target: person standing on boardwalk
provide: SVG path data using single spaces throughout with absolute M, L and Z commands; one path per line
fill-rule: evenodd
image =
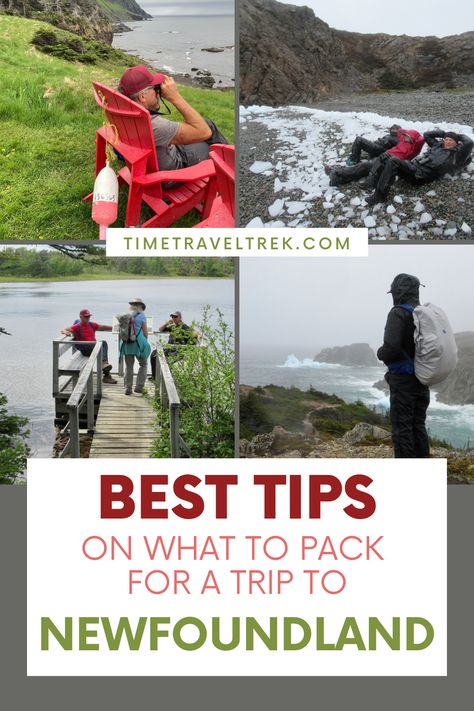
M 148 331 L 147 320 L 145 315 L 146 305 L 138 296 L 130 301 L 128 310 L 129 336 L 126 340 L 122 337 L 120 347 L 120 355 L 124 357 L 125 363 L 125 372 L 124 377 L 125 395 L 131 395 L 133 386 L 133 378 L 135 358 L 138 360 L 139 366 L 134 392 L 139 393 L 143 392 L 147 374 L 147 363 L 151 350 L 148 340 Z
M 79 343 L 75 344 L 75 348 L 81 353 L 86 356 L 90 356 L 96 343 L 96 331 L 112 331 L 112 326 L 104 325 L 99 324 L 90 320 L 92 315 L 88 309 L 82 309 L 79 314 L 79 319 L 72 326 L 62 329 L 61 333 L 73 338 L 76 341 L 85 341 L 91 343 Z M 116 385 L 117 381 L 110 374 L 112 367 L 108 362 L 108 343 L 105 341 L 101 341 L 102 345 L 102 364 L 103 382 Z
M 417 378 L 414 371 L 415 345 L 415 326 L 412 312 L 403 306 L 414 307 L 419 305 L 419 292 L 420 282 L 418 278 L 409 274 L 401 273 L 394 278 L 390 290 L 393 300 L 393 306 L 388 315 L 384 333 L 384 342 L 377 352 L 378 359 L 384 362 L 388 369 L 385 378 L 390 388 L 390 417 L 392 428 L 392 438 L 395 458 L 428 458 L 430 453 L 430 445 L 425 423 L 427 410 L 430 400 L 430 391 L 428 386 L 422 384 Z

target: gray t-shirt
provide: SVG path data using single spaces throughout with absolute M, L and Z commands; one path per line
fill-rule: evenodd
M 156 114 L 151 114 L 151 122 L 157 154 L 159 170 L 171 170 L 183 167 L 183 159 L 177 146 L 170 143 L 176 135 L 180 124 L 166 119 L 161 116 Z

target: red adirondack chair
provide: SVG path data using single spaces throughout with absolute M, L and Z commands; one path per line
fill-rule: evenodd
M 235 227 L 235 147 L 231 145 L 224 145 L 216 144 L 211 146 L 210 155 L 215 167 L 218 194 L 213 201 L 209 217 L 196 225 L 194 226 L 199 228 L 208 227 L 220 228 Z
M 97 82 L 93 82 L 95 101 L 105 112 L 108 125 L 98 129 L 96 136 L 96 176 L 105 165 L 106 159 L 106 143 L 109 142 L 125 161 L 125 165 L 118 173 L 119 183 L 126 183 L 128 187 L 128 198 L 125 221 L 126 226 L 135 226 L 139 224 L 142 201 L 154 211 L 154 216 L 142 224 L 142 227 L 168 227 L 183 215 L 196 207 L 205 219 L 209 216 L 210 210 L 216 194 L 216 187 L 214 163 L 209 159 L 194 166 L 178 170 L 166 171 L 159 171 L 149 111 L 143 107 L 117 91 Z M 162 185 L 173 181 L 181 183 L 178 187 L 166 188 Z M 91 192 L 83 199 L 90 202 L 93 196 Z

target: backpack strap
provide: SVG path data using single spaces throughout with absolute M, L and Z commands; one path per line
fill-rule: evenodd
M 409 304 L 398 304 L 396 305 L 404 309 L 409 312 L 413 313 L 415 307 Z

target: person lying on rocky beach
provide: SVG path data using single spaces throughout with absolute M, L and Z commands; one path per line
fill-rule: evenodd
M 389 128 L 389 133 L 380 137 L 373 142 L 361 136 L 357 136 L 353 142 L 350 156 L 346 161 L 346 166 L 354 166 L 360 162 L 362 151 L 368 154 L 370 158 L 375 158 L 398 144 L 399 138 L 398 132 L 401 127 L 395 123 Z
M 122 76 L 118 87 L 120 92 L 143 106 L 150 112 L 154 138 L 160 171 L 178 169 L 194 165 L 208 158 L 210 145 L 215 143 L 228 144 L 227 140 L 212 121 L 204 117 L 181 96 L 174 79 L 160 73 L 153 74 L 146 66 L 136 66 L 126 70 Z M 159 110 L 162 99 L 168 99 L 184 118 L 182 122 L 172 121 L 162 117 Z
M 362 161 L 350 166 L 325 166 L 325 172 L 330 176 L 330 186 L 340 186 L 362 178 L 368 178 L 365 182 L 365 187 L 374 188 L 384 168 L 385 162 L 392 158 L 395 158 L 406 161 L 413 159 L 418 155 L 422 148 L 424 143 L 424 138 L 418 131 L 414 130 L 404 129 L 399 127 L 397 130 L 397 143 L 389 149 L 382 152 L 371 160 Z
M 463 134 L 435 129 L 424 134 L 424 138 L 429 148 L 421 155 L 413 160 L 403 160 L 397 157 L 391 157 L 385 162 L 382 170 L 374 186 L 376 191 L 367 199 L 367 205 L 374 205 L 387 200 L 389 191 L 397 176 L 412 184 L 419 186 L 427 184 L 449 173 L 453 173 L 467 165 L 470 161 L 474 143 L 469 137 Z

